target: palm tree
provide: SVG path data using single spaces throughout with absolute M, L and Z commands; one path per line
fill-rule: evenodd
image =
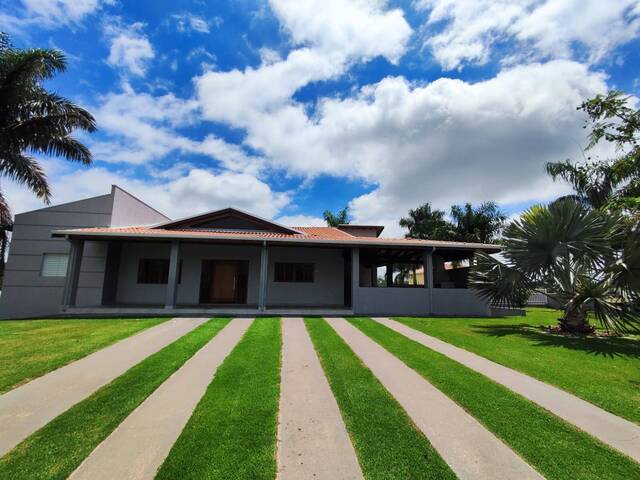
M 411 238 L 441 240 L 452 240 L 454 236 L 454 226 L 445 219 L 445 211 L 433 209 L 428 202 L 414 209 L 409 210 L 408 217 L 401 218 L 399 222 L 400 226 L 409 230 L 405 237 Z
M 571 198 L 588 207 L 598 209 L 605 208 L 614 196 L 617 186 L 625 180 L 617 176 L 613 164 L 608 162 L 588 163 L 574 163 L 567 160 L 561 162 L 550 162 L 545 165 L 546 172 L 555 180 L 559 178 L 570 184 L 576 193 L 559 198 Z
M 64 98 L 43 88 L 42 82 L 66 70 L 66 59 L 60 51 L 49 49 L 35 49 L 19 50 L 10 46 L 7 35 L 0 35 L 0 174 L 26 186 L 45 202 L 49 204 L 51 193 L 45 174 L 38 162 L 30 154 L 58 156 L 87 165 L 92 161 L 91 153 L 83 144 L 70 136 L 75 129 L 93 132 L 96 128 L 94 119 L 90 113 Z M 0 191 L 0 224 L 7 225 L 11 223 L 11 214 L 5 198 Z
M 485 202 L 475 208 L 469 202 L 462 207 L 455 205 L 451 207 L 451 216 L 455 223 L 455 240 L 460 241 L 484 243 L 492 243 L 496 240 L 507 218 L 505 214 L 500 210 L 495 202 Z
M 350 223 L 349 208 L 347 205 L 343 209 L 335 213 L 327 210 L 322 214 L 328 226 L 333 227 L 337 227 L 341 225 Z
M 628 230 L 622 228 L 618 215 L 588 208 L 570 197 L 555 202 L 548 206 L 534 206 L 506 228 L 502 240 L 504 262 L 483 253 L 477 253 L 470 272 L 469 283 L 483 298 L 497 305 L 521 306 L 533 292 L 543 292 L 562 306 L 563 313 L 559 321 L 561 330 L 568 332 L 590 332 L 589 317 L 590 311 L 605 329 L 620 332 L 637 330 L 640 322 L 640 231 L 636 230 L 627 235 Z

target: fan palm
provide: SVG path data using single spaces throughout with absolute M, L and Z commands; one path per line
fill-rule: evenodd
M 95 130 L 95 121 L 91 114 L 63 97 L 45 90 L 41 83 L 66 69 L 66 59 L 60 51 L 49 49 L 38 49 L 16 50 L 9 45 L 6 36 L 2 36 L 0 43 L 0 174 L 30 188 L 39 198 L 48 203 L 51 197 L 51 191 L 43 170 L 32 154 L 61 156 L 71 161 L 90 164 L 92 160 L 91 152 L 81 143 L 70 136 L 76 128 L 90 132 Z M 0 191 L 0 223 L 7 226 L 11 221 L 11 216 L 7 202 Z
M 640 322 L 640 279 L 640 232 L 621 229 L 618 217 L 598 210 L 589 209 L 574 199 L 565 198 L 546 206 L 534 206 L 505 229 L 502 241 L 504 262 L 483 253 L 477 253 L 470 272 L 469 283 L 482 297 L 495 304 L 510 306 L 521 306 L 533 292 L 543 292 L 562 306 L 563 312 L 559 325 L 563 331 L 584 333 L 593 330 L 589 323 L 590 311 L 604 328 L 618 332 L 637 330 Z

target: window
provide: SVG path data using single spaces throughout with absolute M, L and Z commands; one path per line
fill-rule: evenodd
M 399 288 L 425 287 L 424 258 L 424 251 L 419 250 L 395 249 L 370 249 L 362 248 L 360 254 L 360 287 Z
M 66 275 L 68 263 L 68 254 L 44 253 L 41 268 L 41 277 L 65 277 Z
M 275 273 L 274 282 L 281 282 L 311 283 L 314 282 L 314 264 L 310 263 L 289 263 L 275 262 Z
M 169 259 L 139 259 L 137 284 L 167 284 L 168 280 L 169 266 Z M 180 260 L 178 266 L 178 283 L 181 283 L 182 264 L 182 260 Z

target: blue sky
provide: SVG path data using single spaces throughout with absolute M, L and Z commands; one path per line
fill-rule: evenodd
M 230 205 L 296 225 L 319 223 L 322 211 L 350 206 L 355 222 L 386 224 L 389 234 L 399 234 L 398 219 L 409 209 L 427 201 L 444 210 L 454 203 L 496 200 L 509 215 L 565 192 L 567 186 L 552 183 L 543 172 L 544 162 L 581 157 L 584 144 L 583 116 L 574 108 L 584 99 L 613 87 L 640 94 L 640 6 L 633 0 L 477 0 L 416 0 L 412 1 L 338 0 L 153 0 L 1 0 L 0 29 L 10 32 L 16 47 L 52 47 L 65 51 L 70 68 L 47 86 L 87 107 L 98 119 L 98 133 L 78 136 L 92 148 L 96 163 L 89 169 L 56 159 L 43 159 L 57 203 L 107 192 L 111 183 L 118 183 L 174 218 Z M 4 181 L 3 186 L 16 212 L 40 207 L 39 201 L 23 188 Z M 595 152 L 602 158 L 611 154 L 604 145 Z

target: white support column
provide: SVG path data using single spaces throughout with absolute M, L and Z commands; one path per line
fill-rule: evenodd
M 425 282 L 428 290 L 428 296 L 429 304 L 428 311 L 430 315 L 433 313 L 433 252 L 435 251 L 435 247 L 433 247 L 428 250 L 425 250 L 423 263 L 424 263 L 425 278 Z
M 170 259 L 165 304 L 165 308 L 172 309 L 176 307 L 176 302 L 178 279 L 179 274 L 178 270 L 179 266 L 180 241 L 174 239 L 171 243 Z
M 265 311 L 266 309 L 267 288 L 268 274 L 268 249 L 267 242 L 263 241 L 262 245 L 261 256 L 260 272 L 259 287 L 259 302 L 258 307 L 259 311 Z
M 77 290 L 84 246 L 84 240 L 80 239 L 73 239 L 68 241 L 70 242 L 70 251 L 68 261 L 66 278 L 63 293 L 62 304 L 63 310 L 76 305 Z
M 360 279 L 359 281 L 360 272 L 359 247 L 353 247 L 352 250 L 352 262 L 351 260 L 352 272 L 351 276 L 352 282 L 352 309 L 356 314 L 359 307 L 359 294 L 358 296 L 359 289 Z

